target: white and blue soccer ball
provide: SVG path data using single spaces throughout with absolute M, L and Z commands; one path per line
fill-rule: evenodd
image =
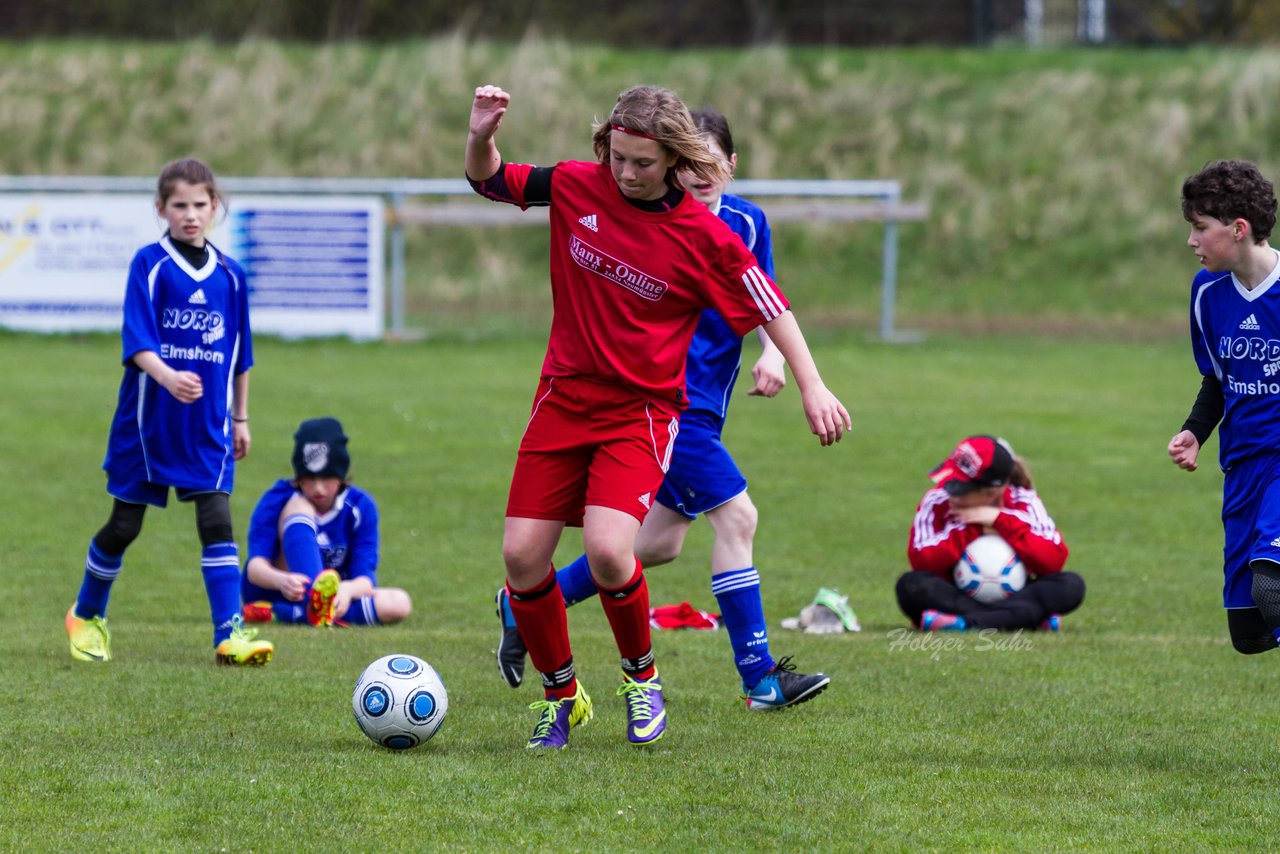
M 1024 587 L 1027 580 L 1026 568 L 1008 543 L 999 535 L 990 534 L 979 537 L 968 546 L 953 570 L 954 579 L 957 587 L 979 602 L 986 604 L 993 604 L 1007 598 Z
M 352 702 L 355 720 L 365 735 L 378 744 L 392 750 L 410 749 L 432 738 L 443 725 L 448 707 L 448 697 L 444 683 L 432 666 L 422 659 L 408 654 L 392 654 L 380 658 L 368 665 L 355 685 Z

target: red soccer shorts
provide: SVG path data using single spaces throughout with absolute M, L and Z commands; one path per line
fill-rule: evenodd
M 619 385 L 570 377 L 543 378 L 539 384 L 530 418 L 520 445 L 506 512 L 509 517 L 563 521 L 570 526 L 581 526 L 586 505 L 615 508 L 643 521 L 662 482 L 678 430 L 678 410 L 673 406 L 664 406 Z

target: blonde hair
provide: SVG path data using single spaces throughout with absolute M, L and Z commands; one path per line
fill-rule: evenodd
M 608 119 L 595 125 L 592 144 L 600 163 L 608 165 L 611 151 L 611 132 L 615 126 L 656 141 L 676 159 L 666 176 L 668 184 L 676 184 L 675 172 L 686 171 L 709 183 L 724 183 L 731 177 L 726 164 L 709 151 L 702 134 L 695 124 L 688 109 L 673 91 L 660 87 L 643 85 L 630 88 L 621 93 Z

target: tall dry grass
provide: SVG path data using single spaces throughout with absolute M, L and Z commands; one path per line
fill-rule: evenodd
M 901 311 L 907 323 L 995 328 L 1036 325 L 1171 329 L 1181 325 L 1191 258 L 1183 248 L 1177 192 L 1182 179 L 1209 159 L 1244 156 L 1277 173 L 1274 140 L 1280 138 L 1280 51 L 886 50 L 621 51 L 533 38 L 514 44 L 476 43 L 456 37 L 386 46 L 344 45 L 306 47 L 265 42 L 154 44 L 59 42 L 0 45 L 0 171 L 12 173 L 149 174 L 171 157 L 195 152 L 227 175 L 458 177 L 471 90 L 480 82 L 499 82 L 514 95 L 499 143 L 510 159 L 542 163 L 590 156 L 589 124 L 609 109 L 618 91 L 639 81 L 670 85 L 692 105 L 715 104 L 734 121 L 743 177 L 899 178 L 909 197 L 932 205 L 928 223 L 904 228 Z M 417 236 L 412 245 L 411 302 L 423 323 L 502 325 L 542 322 L 544 253 L 537 235 L 520 231 Z M 777 228 L 780 273 L 812 316 L 836 324 L 868 322 L 878 310 L 879 232 L 874 226 Z

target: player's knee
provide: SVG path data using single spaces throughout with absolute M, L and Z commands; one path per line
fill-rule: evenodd
M 121 555 L 140 533 L 145 513 L 145 505 L 128 503 L 117 500 L 113 504 L 113 509 L 107 521 L 95 536 L 93 541 L 103 553 L 111 555 Z
M 928 573 L 916 571 L 909 571 L 900 576 L 895 585 L 895 593 L 899 603 L 916 600 L 928 585 Z
M 712 522 L 717 537 L 737 546 L 750 547 L 753 542 L 758 523 L 758 511 L 744 492 L 737 498 L 711 513 L 708 518 Z
M 1064 571 L 1059 574 L 1060 580 L 1060 594 L 1062 601 L 1060 608 L 1060 613 L 1066 613 L 1075 610 L 1080 607 L 1084 600 L 1086 591 L 1086 586 L 1082 577 L 1078 573 Z
M 637 543 L 635 555 L 643 567 L 659 566 L 675 560 L 681 553 L 683 541 L 683 537 L 668 537 L 649 541 L 643 544 Z
M 230 542 L 234 540 L 229 503 L 229 496 L 225 493 L 210 493 L 199 496 L 196 500 L 196 523 L 202 545 L 207 546 L 219 543 Z
M 379 622 L 383 624 L 397 623 L 406 619 L 412 611 L 412 605 L 410 596 L 406 591 L 396 588 L 386 588 L 377 590 L 375 597 L 375 605 Z
M 548 575 L 553 572 L 549 561 L 533 556 L 530 550 L 521 543 L 503 540 L 503 559 L 508 578 L 516 589 L 528 590 L 544 581 Z
M 1233 647 L 1242 654 L 1251 655 L 1268 651 L 1277 647 L 1277 642 L 1260 607 L 1242 607 L 1240 608 L 1229 608 L 1226 612 L 1229 633 Z
M 1277 647 L 1276 641 L 1269 633 L 1258 637 L 1246 638 L 1232 637 L 1232 646 L 1238 652 L 1245 655 L 1253 655 L 1266 652 Z
M 281 519 L 298 514 L 313 516 L 317 515 L 315 507 L 310 500 L 300 494 L 295 494 L 286 501 L 281 512 Z
M 1280 618 L 1280 565 L 1267 561 L 1253 561 L 1250 565 L 1253 574 L 1251 592 L 1253 600 L 1261 614 L 1271 623 Z
M 631 551 L 625 553 L 611 550 L 602 550 L 596 552 L 588 551 L 587 556 L 592 576 L 597 585 L 612 589 L 626 585 L 636 574 L 636 557 Z

